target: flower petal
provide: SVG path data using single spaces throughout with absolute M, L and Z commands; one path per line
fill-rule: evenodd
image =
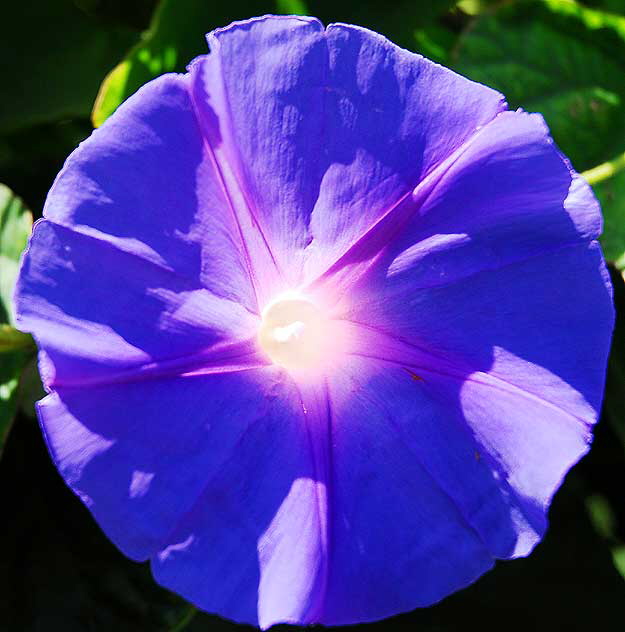
M 304 249 L 309 278 L 321 272 L 390 207 L 414 188 L 421 178 L 505 107 L 500 94 L 467 80 L 419 56 L 402 49 L 366 29 L 336 23 L 325 30 L 315 19 L 294 17 L 282 18 L 269 17 L 238 23 L 209 35 L 210 56 L 198 58 L 191 66 L 195 100 L 209 145 L 213 150 L 248 226 L 260 226 L 287 282 L 293 286 L 301 282 Z
M 581 243 L 552 253 L 462 279 L 456 283 L 411 292 L 407 284 L 399 295 L 386 296 L 385 313 L 394 315 L 385 333 L 371 326 L 362 333 L 361 351 L 352 347 L 352 353 L 388 361 L 385 377 L 352 382 L 350 390 L 359 394 L 372 407 L 388 411 L 384 418 L 433 478 L 453 502 L 493 556 L 505 558 L 528 554 L 545 532 L 547 507 L 569 468 L 587 452 L 591 439 L 591 427 L 599 413 L 612 318 L 612 306 L 603 273 L 604 265 L 598 245 Z M 334 436 L 334 461 L 337 465 L 347 458 L 348 450 L 340 451 L 341 441 Z M 338 482 L 332 494 L 333 502 L 342 507 L 351 491 L 341 494 Z M 473 566 L 460 562 L 462 555 L 456 551 L 458 578 Z M 410 602 L 397 599 L 395 611 L 407 610 Z M 342 603 L 352 603 L 358 596 L 344 593 Z M 331 549 L 345 550 L 347 536 Z M 337 425 L 349 432 L 344 413 Z M 370 616 L 383 616 L 384 602 Z M 390 534 L 391 543 L 401 539 L 399 534 Z M 454 575 L 450 570 L 448 577 L 450 592 Z M 390 518 L 384 524 L 396 524 L 400 519 Z M 341 482 L 342 474 L 336 469 L 335 480 Z M 353 570 L 354 576 L 365 574 L 365 570 Z M 393 471 L 404 469 L 392 461 Z M 345 622 L 355 613 L 345 612 Z M 354 483 L 351 494 L 363 482 Z M 373 442 L 365 436 L 363 446 Z M 367 375 L 361 368 L 354 375 Z M 410 578 L 417 570 L 405 572 Z M 339 579 L 350 586 L 349 578 Z
M 204 358 L 219 347 L 253 335 L 259 319 L 234 301 L 217 297 L 198 283 L 90 235 L 74 231 L 50 221 L 42 221 L 35 228 L 30 249 L 24 260 L 17 293 L 20 327 L 35 334 L 41 350 L 42 377 L 48 387 L 110 380 L 120 373 L 141 372 L 143 368 L 156 363 L 164 368 L 176 359 L 180 361 L 179 373 L 196 366 L 199 358 Z
M 609 281 L 599 246 L 593 239 L 601 226 L 598 207 L 587 185 L 569 170 L 550 141 L 540 117 L 504 113 L 491 123 L 441 179 L 419 216 L 366 273 L 345 308 L 349 318 L 387 332 L 446 359 L 464 373 L 489 372 L 529 392 L 540 395 L 590 423 L 596 419 L 600 405 L 613 318 Z
M 589 186 L 571 168 L 554 145 L 541 115 L 518 112 L 505 112 L 479 131 L 438 177 L 435 185 L 422 202 L 418 212 L 389 250 L 389 256 L 393 257 L 387 272 L 389 277 L 401 274 L 404 268 L 409 269 L 414 282 L 426 286 L 452 282 L 475 273 L 541 254 L 568 244 L 596 239 L 601 231 L 601 212 Z
M 482 128 L 424 178 L 414 190 L 369 230 L 322 275 L 310 285 L 317 289 L 327 287 L 336 300 L 349 297 L 357 284 L 372 286 L 376 275 L 380 286 L 405 270 L 411 275 L 415 287 L 441 284 L 542 253 L 569 243 L 588 241 L 598 236 L 601 228 L 600 210 L 589 186 L 576 174 L 554 145 L 541 115 L 518 112 L 502 112 Z
M 319 417 L 303 406 L 299 389 L 291 394 L 289 404 L 281 404 L 281 410 L 256 421 L 237 445 L 237 453 L 222 466 L 218 474 L 212 477 L 186 518 L 168 538 L 169 544 L 160 551 L 152 566 L 156 579 L 208 610 L 229 618 L 258 625 L 265 629 L 276 623 L 313 623 L 318 621 L 326 590 L 328 555 L 327 546 L 327 470 L 318 468 L 317 453 L 326 449 L 327 440 L 320 444 L 318 439 L 325 434 L 325 427 L 314 427 Z
M 332 478 L 329 490 L 330 544 L 328 581 L 321 623 L 334 625 L 375 620 L 436 602 L 451 592 L 467 585 L 492 566 L 494 557 L 488 545 L 510 552 L 517 537 L 510 516 L 511 510 L 493 478 L 490 464 L 476 462 L 474 441 L 461 423 L 462 418 L 453 397 L 456 386 L 443 388 L 428 381 L 416 382 L 404 368 L 355 357 L 330 383 L 332 419 Z
M 183 76 L 166 75 L 145 86 L 71 155 L 49 194 L 44 213 L 46 220 L 37 224 L 25 259 L 16 294 L 20 328 L 33 332 L 54 366 L 47 369 L 63 379 L 106 374 L 110 367 L 123 368 L 200 350 L 225 338 L 254 335 L 256 320 L 244 308 L 256 310 L 253 287 L 241 253 L 240 240 L 215 171 L 205 149 Z
M 127 555 L 139 561 L 151 558 L 156 579 L 205 609 L 237 620 L 267 626 L 278 621 L 310 621 L 325 578 L 324 526 L 320 510 L 325 492 L 325 481 L 316 480 L 310 441 L 298 392 L 282 371 L 270 368 L 213 375 L 147 380 L 81 388 L 61 388 L 38 404 L 41 422 L 53 460 L 70 487 L 82 498 L 108 537 Z
M 427 350 L 433 355 L 444 359 L 465 376 L 475 372 L 488 373 L 514 385 L 531 395 L 535 394 L 588 423 L 594 423 L 600 410 L 613 316 L 613 310 L 600 247 L 595 242 L 565 247 L 550 254 L 520 262 L 437 287 L 410 289 L 409 277 L 402 281 L 403 289 L 396 294 L 381 295 L 376 307 L 369 305 L 368 320 L 395 337 Z M 387 359 L 402 361 L 399 353 Z
M 65 479 L 87 504 L 106 533 L 128 555 L 136 559 L 145 559 L 161 546 L 181 515 L 194 503 L 206 483 L 230 456 L 239 439 L 259 420 L 264 418 L 270 408 L 264 400 L 265 390 L 271 390 L 272 379 L 260 388 L 249 372 L 218 375 L 139 381 L 83 388 L 62 388 L 45 398 L 39 406 L 42 425 L 52 456 Z M 133 489 L 135 477 L 151 477 L 150 484 L 138 491 Z
M 433 603 L 470 583 L 490 567 L 495 559 L 526 555 L 545 532 L 547 504 L 569 467 L 587 451 L 590 432 L 587 426 L 567 412 L 486 375 L 457 375 L 441 363 L 417 368 L 356 357 L 329 383 L 332 403 L 332 477 L 329 489 L 329 572 L 322 622 L 332 625 L 374 620 Z M 363 347 L 371 349 L 372 338 Z

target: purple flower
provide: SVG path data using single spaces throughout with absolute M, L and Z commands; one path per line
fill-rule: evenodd
M 267 627 L 276 622 L 341 624 L 373 620 L 432 603 L 470 583 L 500 559 L 527 555 L 545 532 L 548 504 L 567 471 L 587 450 L 600 405 L 613 316 L 608 279 L 599 246 L 600 212 L 590 189 L 557 150 L 540 115 L 507 111 L 502 95 L 395 46 L 376 33 L 344 24 L 324 28 L 316 19 L 266 17 L 238 23 L 208 35 L 211 53 L 193 61 L 186 75 L 165 75 L 145 86 L 71 155 L 52 189 L 23 263 L 17 298 L 20 326 L 36 335 L 47 396 L 38 406 L 42 428 L 57 468 L 116 545 L 133 560 L 150 560 L 156 580 L 210 612 Z

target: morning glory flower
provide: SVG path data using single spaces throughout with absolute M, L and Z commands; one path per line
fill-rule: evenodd
M 556 148 L 540 115 L 508 111 L 503 96 L 399 47 L 367 29 L 300 17 L 261 17 L 209 33 L 210 53 L 194 60 L 185 75 L 166 74 L 143 87 L 70 156 L 51 191 L 24 258 L 16 296 L 20 327 L 36 336 L 47 394 L 37 409 L 54 464 L 109 537 L 129 558 L 150 561 L 156 580 L 208 611 L 265 628 L 277 622 L 340 624 L 371 621 L 433 603 L 474 581 L 498 560 L 527 555 L 546 531 L 549 502 L 569 468 L 587 451 L 600 405 L 613 316 L 608 278 L 599 245 L 600 211 L 591 191 Z

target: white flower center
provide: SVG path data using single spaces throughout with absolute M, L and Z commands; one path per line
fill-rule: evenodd
M 259 345 L 275 364 L 291 370 L 311 369 L 320 365 L 323 361 L 328 342 L 328 321 L 316 305 L 304 298 L 283 298 L 272 303 L 263 311 L 261 325 L 258 335 Z

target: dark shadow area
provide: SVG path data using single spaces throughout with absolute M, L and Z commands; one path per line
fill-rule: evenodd
M 101 532 L 85 507 L 64 484 L 51 462 L 36 421 L 21 415 L 16 422 L 0 463 L 0 491 L 3 501 L 3 517 L 0 528 L 6 546 L 0 560 L 0 627 L 7 632 L 76 632 L 114 630 L 133 632 L 140 630 L 166 630 L 184 608 L 182 601 L 154 584 L 146 565 L 135 564 L 126 559 Z

